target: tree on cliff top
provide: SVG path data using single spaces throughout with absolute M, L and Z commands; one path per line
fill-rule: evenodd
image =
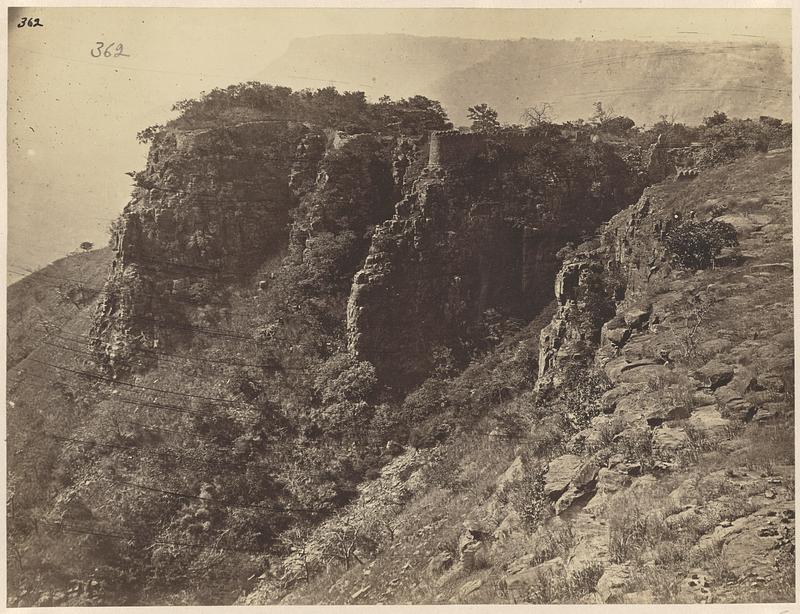
M 452 127 L 441 104 L 424 96 L 415 96 L 397 101 L 384 97 L 374 104 L 368 102 L 363 91 L 340 92 L 334 87 L 294 91 L 290 88 L 254 82 L 247 82 L 225 88 L 215 88 L 198 99 L 181 100 L 172 107 L 181 114 L 169 123 L 170 127 L 194 129 L 268 120 L 304 121 L 350 133 L 381 132 L 419 135 L 431 130 L 447 129 Z M 153 130 L 140 133 L 140 139 L 151 139 Z
M 521 120 L 527 125 L 533 127 L 542 126 L 540 125 L 552 123 L 552 119 L 551 115 L 553 108 L 549 102 L 545 102 L 540 104 L 529 107 L 522 113 Z
M 604 108 L 601 101 L 593 102 L 594 113 L 590 118 L 590 123 L 598 127 L 602 126 L 603 123 L 613 118 L 614 116 L 614 111 L 613 107 Z
M 620 115 L 615 115 L 613 107 L 604 108 L 602 102 L 598 101 L 593 104 L 595 111 L 589 122 L 601 131 L 612 134 L 622 135 L 635 126 L 635 122 L 628 117 Z
M 432 130 L 444 130 L 452 128 L 445 111 L 439 102 L 420 95 L 394 102 L 387 96 L 382 97 L 377 104 L 372 107 L 379 122 L 386 128 L 405 134 L 424 134 Z
M 471 129 L 476 132 L 492 133 L 497 131 L 500 127 L 497 111 L 490 107 L 486 103 L 482 103 L 468 108 L 468 117 L 472 122 Z
M 723 124 L 728 121 L 728 117 L 726 113 L 718 111 L 714 111 L 712 115 L 703 119 L 703 125 L 706 127 L 711 127 Z

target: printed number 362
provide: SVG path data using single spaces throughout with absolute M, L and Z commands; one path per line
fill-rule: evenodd
M 96 48 L 93 48 L 90 52 L 91 56 L 96 58 L 101 57 L 130 57 L 129 55 L 124 53 L 123 43 L 115 44 L 114 42 L 107 44 L 103 42 L 96 42 Z M 112 52 L 112 47 L 115 50 Z

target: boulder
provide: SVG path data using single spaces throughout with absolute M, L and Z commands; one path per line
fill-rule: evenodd
M 626 326 L 621 326 L 623 327 L 611 328 L 603 327 L 601 339 L 601 344 L 609 343 L 617 347 L 622 347 L 629 338 L 630 338 L 631 332 L 630 328 Z
M 553 576 L 563 573 L 564 569 L 563 559 L 556 557 L 533 567 L 525 567 L 514 573 L 508 574 L 502 578 L 501 583 L 508 591 L 518 595 L 524 595 L 530 587 L 547 580 Z
M 689 439 L 684 429 L 680 427 L 667 427 L 663 426 L 653 431 L 653 446 L 658 449 L 673 452 L 684 447 L 689 443 Z
M 688 423 L 699 430 L 706 432 L 715 436 L 723 436 L 726 430 L 732 423 L 729 419 L 723 418 L 719 410 L 716 405 L 706 405 L 694 409 L 688 420 Z
M 748 367 L 738 366 L 735 371 L 735 375 L 728 385 L 739 393 L 744 394 L 749 392 L 761 390 L 762 389 L 758 382 L 755 370 Z
M 622 420 L 628 424 L 646 424 L 644 419 L 647 401 L 642 394 L 633 394 L 622 398 L 618 402 L 614 413 L 615 417 Z
M 580 490 L 584 490 L 590 487 L 596 480 L 598 469 L 594 464 L 586 462 L 580 467 L 571 480 L 571 485 Z
M 462 599 L 474 592 L 478 590 L 483 584 L 483 580 L 478 579 L 468 581 L 461 585 L 458 591 L 458 598 Z
M 692 375 L 706 387 L 714 390 L 731 382 L 734 376 L 734 367 L 724 363 L 716 358 L 707 363 Z
M 772 420 L 781 414 L 785 406 L 783 403 L 775 402 L 762 404 L 755 412 L 752 418 L 753 421 L 762 422 Z
M 618 600 L 624 593 L 624 589 L 631 577 L 631 573 L 629 565 L 625 564 L 612 564 L 606 568 L 597 583 L 596 590 L 604 604 L 614 600 Z
M 764 405 L 773 402 L 776 398 L 776 394 L 770 391 L 762 390 L 761 391 L 751 392 L 747 392 L 746 399 L 755 405 L 758 406 Z
M 697 407 L 710 405 L 716 403 L 716 398 L 712 395 L 702 390 L 696 390 L 692 395 L 692 403 Z
M 594 492 L 598 469 L 594 464 L 586 462 L 579 465 L 575 470 L 571 478 L 567 487 L 558 498 L 554 507 L 556 514 L 559 514 L 571 506 L 577 500 L 590 493 Z
M 723 386 L 715 390 L 715 396 L 720 407 L 723 417 L 728 417 L 745 421 L 749 420 L 755 412 L 755 407 L 747 401 L 735 390 L 728 386 Z
M 469 526 L 465 532 L 461 534 L 458 542 L 459 562 L 464 569 L 471 570 L 475 568 L 476 555 L 482 550 L 486 549 L 486 542 L 490 540 L 490 535 L 474 526 Z
M 605 392 L 600 399 L 600 405 L 604 413 L 613 413 L 615 410 L 619 401 L 623 398 L 635 392 L 636 387 L 625 385 L 616 386 Z
M 552 499 L 557 499 L 567 488 L 572 480 L 583 464 L 582 459 L 578 456 L 570 454 L 565 454 L 550 461 L 545 478 L 544 495 Z
M 658 426 L 667 421 L 677 420 L 687 418 L 690 414 L 690 410 L 684 406 L 673 406 L 661 401 L 645 412 L 645 419 L 648 425 L 654 427 Z
M 627 311 L 623 314 L 623 317 L 625 324 L 632 328 L 639 329 L 647 322 L 650 316 L 650 309 L 634 308 Z
M 631 484 L 631 479 L 629 475 L 615 469 L 604 468 L 598 469 L 596 488 L 598 495 L 610 495 Z

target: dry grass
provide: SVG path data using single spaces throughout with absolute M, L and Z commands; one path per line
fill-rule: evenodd
M 752 469 L 763 472 L 769 475 L 774 474 L 776 465 L 793 465 L 795 456 L 793 424 L 784 422 L 771 424 L 751 424 L 745 430 L 742 437 L 749 442 L 740 463 Z
M 524 600 L 525 602 L 539 604 L 574 603 L 595 590 L 598 581 L 603 574 L 604 566 L 598 561 L 570 573 L 564 572 L 547 576 L 540 576 L 537 582 L 532 585 L 528 591 Z

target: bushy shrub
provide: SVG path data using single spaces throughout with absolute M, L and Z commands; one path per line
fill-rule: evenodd
M 571 364 L 566 367 L 566 371 L 563 378 L 564 383 L 556 389 L 550 389 L 542 392 L 539 399 L 540 411 L 559 415 L 565 418 L 570 432 L 564 432 L 564 438 L 568 438 L 572 433 L 586 428 L 594 417 L 602 413 L 601 397 L 612 385 L 603 371 L 594 367 L 580 364 Z
M 163 133 L 164 127 L 161 125 L 154 125 L 146 128 L 138 132 L 136 136 L 138 142 L 143 144 L 153 142 L 159 135 Z
M 544 493 L 546 466 L 538 462 L 526 463 L 523 477 L 505 486 L 498 496 L 502 502 L 507 502 L 519 515 L 525 527 L 530 530 L 534 530 L 539 527 L 544 519 L 550 515 L 552 510 L 551 505 Z
M 705 127 L 711 127 L 723 124 L 728 121 L 728 117 L 726 113 L 718 111 L 714 111 L 714 112 L 711 116 L 704 118 L 703 123 Z
M 344 402 L 359 402 L 368 399 L 377 385 L 377 379 L 374 366 L 366 361 L 358 361 L 346 354 L 337 354 L 322 365 L 314 382 L 315 390 L 325 404 Z
M 710 118 L 712 123 L 707 123 L 699 129 L 699 140 L 707 146 L 700 156 L 698 163 L 702 166 L 726 163 L 748 153 L 756 151 L 766 151 L 773 148 L 786 146 L 790 145 L 791 124 L 776 123 L 772 121 L 756 121 L 749 119 L 726 119 L 719 121 L 719 116 L 715 115 Z
M 624 134 L 635 126 L 635 122 L 631 118 L 624 116 L 618 116 L 604 121 L 600 126 L 601 131 L 613 134 Z
M 436 417 L 443 414 L 448 402 L 447 397 L 448 388 L 444 382 L 437 378 L 430 378 L 414 391 L 408 395 L 396 413 L 399 425 L 402 425 L 410 445 L 417 447 L 424 447 L 435 443 L 433 432 L 442 419 Z M 399 431 L 396 435 L 402 435 Z M 413 433 L 413 442 L 411 437 Z
M 691 269 L 704 269 L 713 265 L 716 258 L 724 247 L 733 247 L 738 245 L 735 228 L 730 223 L 714 221 L 699 222 L 688 220 L 670 227 L 665 234 L 663 241 L 668 254 L 676 264 L 682 268 Z

